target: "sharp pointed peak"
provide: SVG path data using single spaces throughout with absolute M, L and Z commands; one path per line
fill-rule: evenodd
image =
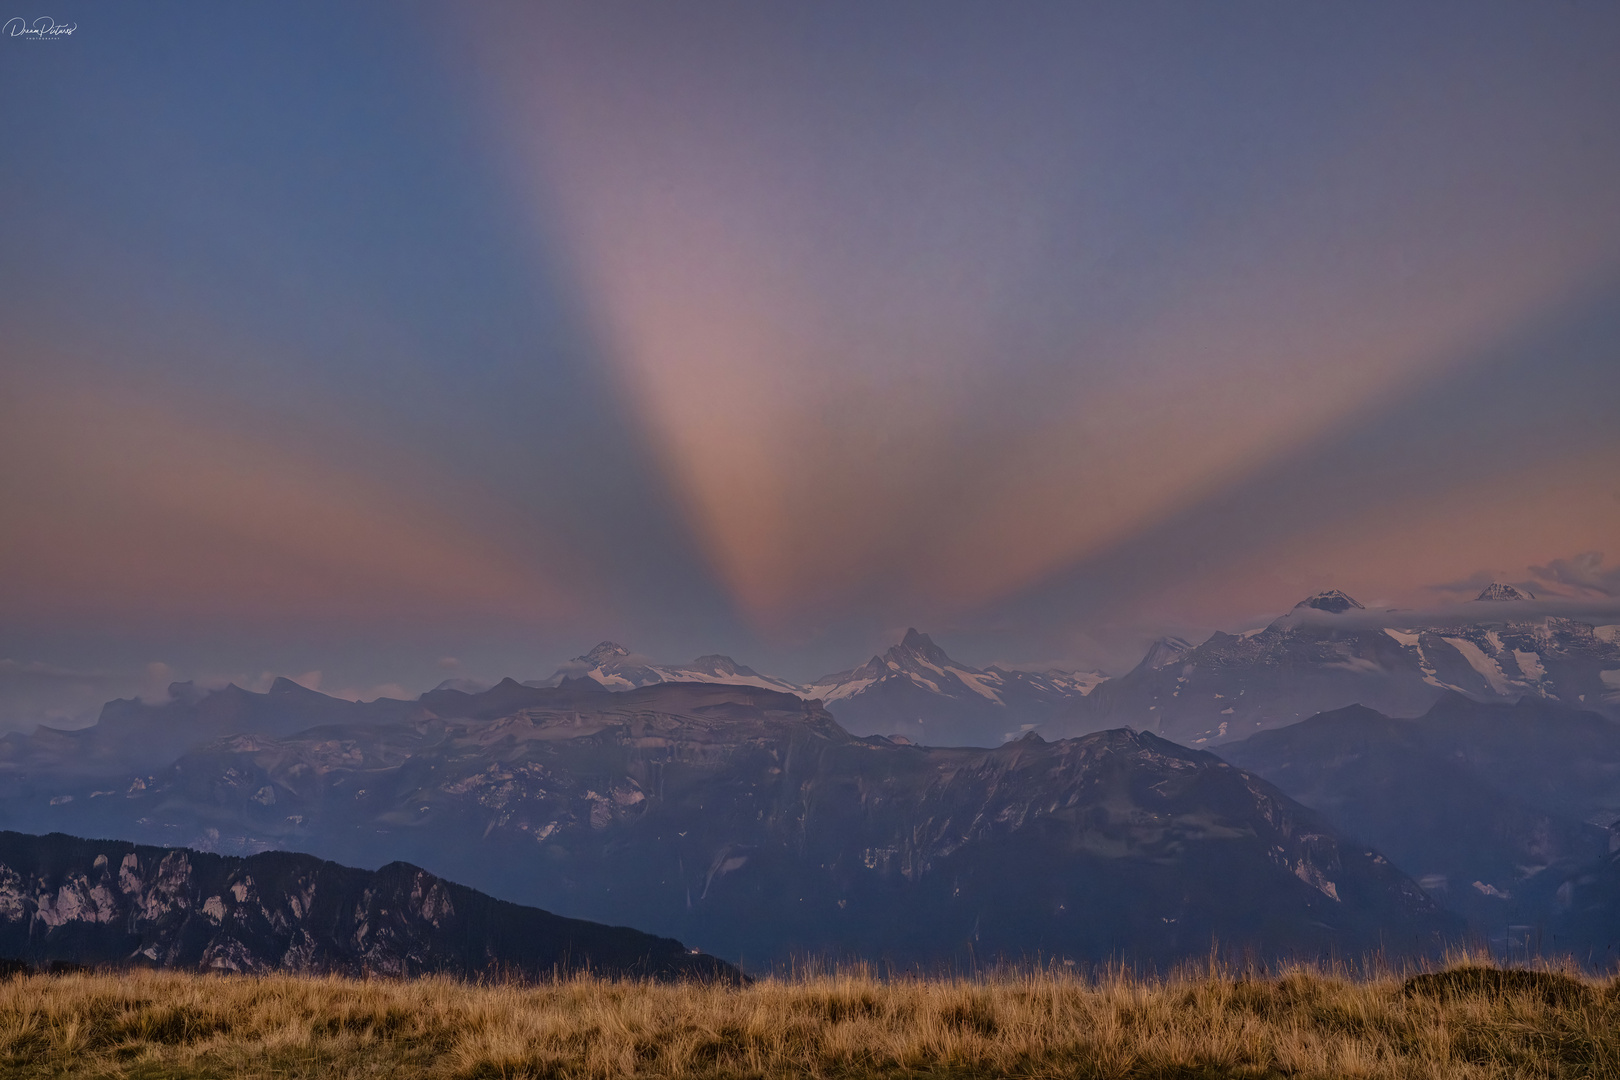
M 1329 589 L 1317 593 L 1295 604 L 1295 609 L 1306 608 L 1318 610 L 1334 614 L 1340 614 L 1352 609 L 1365 610 L 1363 605 L 1338 589 Z
M 913 627 L 908 629 L 898 645 L 890 649 L 884 659 L 901 659 L 908 655 L 921 657 L 934 664 L 943 666 L 956 664 L 925 632 L 924 634 Z

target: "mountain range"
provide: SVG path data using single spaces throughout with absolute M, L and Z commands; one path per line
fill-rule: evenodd
M 974 667 L 949 657 L 928 635 L 910 628 L 899 643 L 857 667 L 797 685 L 714 654 L 680 665 L 653 665 L 613 642 L 604 642 L 533 686 L 554 686 L 583 678 L 613 691 L 679 681 L 757 686 L 820 701 L 851 733 L 899 736 L 922 744 L 993 746 L 1033 729 L 1054 738 L 1121 726 L 1152 731 L 1187 745 L 1215 745 L 1357 703 L 1397 717 L 1421 714 L 1449 691 L 1483 702 L 1511 702 L 1526 696 L 1620 717 L 1620 627 L 1562 618 L 1516 587 L 1498 583 L 1486 587 L 1475 602 L 1443 615 L 1370 610 L 1338 589 L 1309 596 L 1264 627 L 1236 634 L 1217 632 L 1198 644 L 1170 636 L 1154 642 L 1134 669 L 1113 679 L 1098 672 Z
M 618 976 L 731 979 L 739 974 L 723 961 L 689 952 L 680 943 L 632 930 L 565 918 L 497 900 L 404 863 L 391 863 L 374 872 L 344 867 L 302 854 L 275 851 L 244 858 L 120 842 L 0 832 L 0 958 L 41 966 L 62 962 L 97 967 L 136 965 L 211 971 L 404 975 L 441 974 L 532 978 L 583 970 Z
M 1101 673 L 1085 671 L 1027 671 L 992 666 L 981 670 L 951 659 L 929 636 L 909 628 L 899 643 L 856 668 L 823 676 L 804 686 L 765 675 L 722 655 L 707 655 L 682 665 L 656 665 L 642 661 L 621 645 L 607 641 L 563 666 L 547 680 L 527 682 L 528 686 L 557 687 L 570 680 L 589 679 L 613 691 L 673 682 L 721 683 L 761 687 L 823 702 L 847 730 L 857 734 L 883 734 L 934 745 L 994 745 L 1053 721 L 1105 678 Z M 477 689 L 446 682 L 441 688 Z
M 1270 955 L 1432 950 L 1464 933 L 1527 949 L 1552 941 L 1594 960 L 1620 943 L 1606 918 L 1620 910 L 1620 627 L 1568 619 L 1512 586 L 1492 585 L 1471 605 L 1442 616 L 1370 610 L 1341 591 L 1319 592 L 1259 630 L 1156 642 L 1126 675 L 969 667 L 916 630 L 862 665 L 798 686 L 716 655 L 660 666 L 606 641 L 540 682 L 446 683 L 413 701 L 344 702 L 280 678 L 264 693 L 173 684 L 165 702 L 109 701 L 95 726 L 0 737 L 0 828 L 101 836 L 243 858 L 285 848 L 364 867 L 402 860 L 510 901 L 688 940 L 708 952 L 760 964 L 825 953 L 913 963 L 971 963 L 988 956 L 1132 957 L 1159 963 L 1202 952 L 1212 939 Z
M 1147 733 L 1116 730 L 1050 743 L 1031 733 L 994 749 L 926 747 L 849 734 L 819 704 L 757 687 L 669 683 L 610 693 L 593 683 L 534 689 L 509 680 L 480 694 L 435 690 L 418 703 L 427 715 L 405 722 L 332 724 L 289 735 L 239 734 L 202 743 L 165 768 L 142 775 L 59 782 L 56 794 L 0 797 L 7 827 L 98 834 L 241 853 L 288 847 L 364 866 L 401 859 L 513 901 L 674 937 L 733 960 L 774 964 L 809 955 L 852 955 L 909 964 L 969 963 L 995 957 L 1133 958 L 1165 963 L 1221 946 L 1271 955 L 1354 955 L 1373 948 L 1429 954 L 1463 929 L 1378 851 L 1342 836 L 1328 820 L 1249 772 Z
M 717 683 L 750 686 L 796 694 L 800 688 L 786 681 L 765 676 L 723 655 L 713 654 L 702 656 L 684 665 L 656 665 L 645 662 L 617 643 L 604 641 L 583 655 L 565 664 L 547 680 L 526 682 L 522 685 L 534 687 L 557 687 L 573 680 L 589 679 L 610 690 L 622 690 L 673 682 Z M 446 682 L 437 689 L 470 689 Z

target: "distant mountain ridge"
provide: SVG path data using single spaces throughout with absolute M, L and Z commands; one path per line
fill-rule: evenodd
M 523 685 L 534 687 L 555 687 L 570 679 L 590 679 L 611 690 L 623 690 L 669 682 L 719 683 L 750 686 L 794 694 L 800 689 L 789 682 L 762 675 L 724 655 L 712 654 L 702 656 L 685 665 L 655 665 L 641 661 L 625 647 L 614 642 L 604 641 L 585 654 L 565 664 L 547 680 L 527 681 Z
M 1238 634 L 1218 632 L 1198 644 L 1170 636 L 1154 642 L 1135 669 L 1112 679 L 1097 672 L 1035 671 L 966 665 L 950 657 L 928 635 L 909 628 L 899 643 L 861 665 L 802 684 L 767 676 L 723 656 L 706 656 L 683 666 L 641 662 L 622 646 L 606 641 L 538 685 L 557 686 L 566 678 L 587 678 L 613 690 L 681 681 L 751 685 L 822 701 L 844 727 L 857 734 L 895 735 L 926 745 L 995 745 L 1031 730 L 1059 738 L 1122 725 L 1152 731 L 1188 745 L 1214 745 L 1356 703 L 1399 717 L 1420 714 L 1450 691 L 1484 702 L 1512 702 L 1525 695 L 1620 717 L 1620 625 L 1593 625 L 1547 613 L 1529 590 L 1495 582 L 1449 617 L 1418 617 L 1398 611 L 1374 611 L 1339 589 L 1328 589 L 1307 597 L 1265 627 Z
M 354 702 L 325 695 L 285 678 L 276 678 L 266 693 L 255 693 L 232 684 L 218 690 L 205 690 L 188 681 L 169 685 L 167 702 L 150 703 L 137 699 L 118 699 L 105 704 L 95 725 L 71 731 L 42 727 L 31 733 L 12 733 L 0 738 L 0 777 L 9 774 L 13 782 L 32 774 L 92 774 L 110 769 L 137 770 L 164 764 L 197 742 L 245 731 L 282 735 L 324 724 L 398 724 L 420 719 L 427 714 L 418 702 L 382 698 L 369 702 Z
M 587 970 L 603 974 L 665 978 L 735 978 L 736 970 L 714 958 L 690 954 L 679 942 L 505 903 L 398 861 L 371 873 L 291 852 L 271 852 L 243 858 L 107 840 L 0 832 L 0 958 L 40 964 L 63 961 L 89 966 L 154 966 L 206 971 L 411 975 L 432 974 L 536 978 Z
M 954 660 L 926 634 L 910 628 L 897 644 L 859 666 L 800 684 L 759 672 L 717 653 L 682 664 L 656 664 L 609 640 L 527 687 L 596 686 L 612 692 L 675 682 L 750 686 L 822 701 L 852 733 L 892 735 L 929 745 L 995 745 L 1031 730 L 1059 738 L 1121 725 L 1150 730 L 1189 745 L 1214 745 L 1351 704 L 1364 704 L 1390 715 L 1417 715 L 1450 690 L 1481 701 L 1512 701 L 1526 695 L 1620 717 L 1620 625 L 1595 625 L 1544 613 L 1527 590 L 1496 582 L 1482 589 L 1472 611 L 1429 622 L 1398 611 L 1372 611 L 1339 589 L 1315 593 L 1263 628 L 1236 634 L 1216 632 L 1199 644 L 1168 636 L 1153 643 L 1133 670 L 1112 679 L 1099 672 L 975 667 Z M 96 726 L 72 732 L 47 728 L 0 737 L 0 774 L 75 769 L 89 774 L 111 760 L 159 764 L 207 733 L 291 731 L 325 722 L 400 723 L 419 717 L 423 701 L 346 702 L 328 698 L 286 679 L 276 679 L 267 697 L 233 687 L 207 694 L 187 682 L 172 685 L 169 702 L 110 701 Z M 444 680 L 435 691 L 483 692 L 488 686 L 460 678 Z
M 682 665 L 656 665 L 641 660 L 623 646 L 607 640 L 561 667 L 548 680 L 525 682 L 525 686 L 556 687 L 571 679 L 590 679 L 613 691 L 677 681 L 751 686 L 823 701 L 845 727 L 857 734 L 903 735 L 910 740 L 935 745 L 994 745 L 1046 723 L 1070 707 L 1106 677 L 1096 672 L 1028 671 L 992 666 L 983 670 L 954 661 L 929 636 L 911 628 L 897 645 L 857 668 L 824 676 L 804 686 L 762 674 L 723 655 L 711 654 Z

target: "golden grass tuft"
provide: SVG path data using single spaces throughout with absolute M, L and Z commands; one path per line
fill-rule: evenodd
M 1115 970 L 1087 978 L 1057 970 L 1002 972 L 978 978 L 881 978 L 860 970 L 761 980 L 743 987 L 659 984 L 576 978 L 538 985 L 474 985 L 438 978 L 411 981 L 200 975 L 153 971 L 18 976 L 0 981 L 0 1074 L 9 1077 L 368 1077 L 503 1078 L 1001 1076 L 1127 1078 L 1369 1078 L 1620 1077 L 1620 997 L 1614 985 L 1567 971 L 1504 979 L 1469 961 L 1440 979 L 1300 966 L 1257 978 L 1214 968 L 1150 978 Z

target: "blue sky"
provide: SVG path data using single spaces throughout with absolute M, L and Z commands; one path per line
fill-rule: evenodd
M 315 673 L 334 691 L 420 690 L 447 673 L 534 676 L 607 636 L 667 660 L 716 651 L 801 679 L 856 662 L 908 625 L 924 626 L 967 660 L 1122 666 L 1156 633 L 1245 626 L 1324 586 L 1393 606 L 1440 602 L 1482 576 L 1538 581 L 1546 591 L 1607 603 L 1620 550 L 1620 337 L 1620 11 L 1605 5 L 910 5 L 65 5 L 17 14 L 78 27 L 54 42 L 0 37 L 0 201 L 8 210 L 0 261 L 0 689 L 14 722 L 165 680 Z

